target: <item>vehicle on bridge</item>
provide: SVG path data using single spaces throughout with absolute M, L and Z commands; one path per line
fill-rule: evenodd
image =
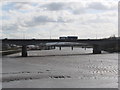
M 78 36 L 69 36 L 65 37 L 59 37 L 60 40 L 77 40 L 78 38 Z

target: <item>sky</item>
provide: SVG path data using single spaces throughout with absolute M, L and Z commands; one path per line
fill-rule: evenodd
M 22 1 L 22 0 L 18 2 L 17 0 L 5 0 L 0 2 L 0 7 L 2 7 L 0 11 L 1 12 L 0 17 L 0 26 L 2 27 L 0 31 L 0 38 L 25 39 L 29 39 L 33 38 L 38 39 L 57 39 L 62 36 L 78 36 L 80 40 L 81 39 L 84 39 L 107 38 L 114 35 L 118 37 L 118 0 L 26 0 Z

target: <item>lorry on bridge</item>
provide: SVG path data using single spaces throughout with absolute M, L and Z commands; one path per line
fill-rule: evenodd
M 60 40 L 77 40 L 78 38 L 78 36 L 69 36 L 65 37 L 59 37 Z

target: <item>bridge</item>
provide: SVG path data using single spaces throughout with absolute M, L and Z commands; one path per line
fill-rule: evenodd
M 93 47 L 93 54 L 101 54 L 101 48 L 103 45 L 110 44 L 114 44 L 112 43 L 118 44 L 119 40 L 117 39 L 78 39 L 74 40 L 70 39 L 2 39 L 2 43 L 5 44 L 13 44 L 17 45 L 22 46 L 22 55 L 23 57 L 27 57 L 27 45 L 35 45 L 43 43 L 42 44 L 57 42 L 59 43 L 61 42 L 65 42 L 80 43 L 87 44 Z M 58 45 L 53 45 L 56 46 Z

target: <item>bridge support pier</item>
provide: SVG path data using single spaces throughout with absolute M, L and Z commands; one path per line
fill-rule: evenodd
M 93 45 L 93 54 L 101 54 L 101 49 L 99 45 Z
M 61 46 L 60 45 L 59 50 L 61 50 Z
M 28 46 L 24 45 L 22 47 L 22 57 L 27 57 L 27 47 Z
M 71 50 L 73 50 L 73 46 L 71 46 Z

